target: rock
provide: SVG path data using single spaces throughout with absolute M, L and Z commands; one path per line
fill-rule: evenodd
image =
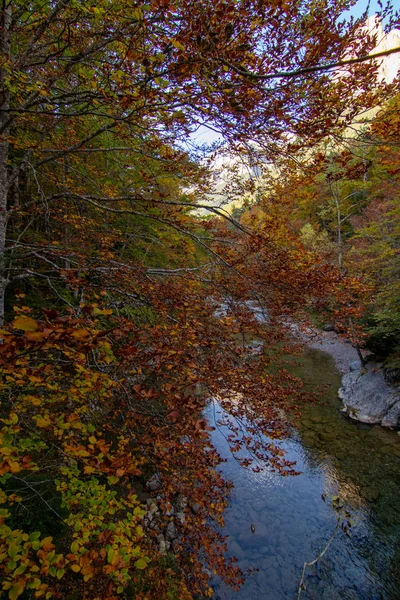
M 358 360 L 357 360 L 350 363 L 349 368 L 351 372 L 360 370 L 362 366 L 360 361 Z
M 319 431 L 318 436 L 322 441 L 332 441 L 336 439 L 336 435 L 332 432 L 320 432 Z
M 263 350 L 264 345 L 263 342 L 254 340 L 250 343 L 246 345 L 246 347 L 251 354 L 260 354 Z
M 391 407 L 386 415 L 382 420 L 381 424 L 383 427 L 387 427 L 393 429 L 397 428 L 399 422 L 400 414 L 400 400 Z
M 179 512 L 177 513 L 176 514 L 176 519 L 180 521 L 181 524 L 184 524 L 186 519 L 185 513 L 183 512 Z
M 175 501 L 175 508 L 176 512 L 184 512 L 186 507 L 188 503 L 187 498 L 181 494 L 179 494 Z
M 165 540 L 161 540 L 159 543 L 159 553 L 162 555 L 166 555 L 167 553 L 167 548 Z
M 169 540 L 173 540 L 177 538 L 179 536 L 178 535 L 175 523 L 171 521 L 168 525 L 166 529 L 166 538 Z
M 156 491 L 161 488 L 161 481 L 159 473 L 156 473 L 147 481 L 146 486 L 150 491 Z
M 381 424 L 387 427 L 395 428 L 398 426 L 400 414 L 400 391 L 399 387 L 391 386 L 386 383 L 381 365 L 369 362 L 364 369 L 361 368 L 353 370 L 342 378 L 342 386 L 339 390 L 339 397 L 342 401 L 344 405 L 344 412 L 347 412 L 350 417 L 363 423 L 376 424 Z
M 335 331 L 335 329 L 334 325 L 329 323 L 330 324 L 326 324 L 323 328 L 323 331 L 328 332 Z
M 314 423 L 319 423 L 323 422 L 323 418 L 321 416 L 317 415 L 318 416 L 314 416 L 310 417 L 310 421 Z
M 200 511 L 201 507 L 201 505 L 197 502 L 190 506 L 193 513 L 196 514 Z
M 334 451 L 334 456 L 340 461 L 346 458 L 346 457 L 348 453 L 345 449 L 338 449 Z

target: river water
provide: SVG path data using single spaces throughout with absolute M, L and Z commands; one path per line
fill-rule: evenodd
M 287 459 L 296 461 L 296 470 L 301 471 L 301 475 L 285 477 L 268 472 L 256 473 L 239 465 L 229 451 L 222 427 L 213 432 L 213 442 L 226 461 L 221 467 L 224 476 L 232 481 L 235 487 L 225 517 L 224 533 L 228 540 L 228 556 L 235 556 L 242 570 L 254 569 L 239 592 L 234 592 L 220 584 L 215 585 L 214 600 L 295 600 L 304 561 L 311 561 L 324 548 L 336 525 L 336 516 L 330 505 L 322 500 L 322 494 L 340 495 L 350 510 L 354 524 L 351 529 L 351 537 L 339 532 L 323 558 L 316 567 L 308 568 L 301 600 L 398 600 L 400 596 L 400 436 L 393 432 L 349 421 L 341 412 L 337 394 L 341 379 L 330 356 L 320 351 L 307 349 L 301 358 L 295 359 L 291 370 L 303 379 L 311 391 L 324 384 L 329 386 L 318 403 L 309 403 L 295 423 L 292 436 L 279 444 L 287 451 Z M 211 423 L 221 414 L 221 409 L 217 403 L 208 407 L 208 417 Z

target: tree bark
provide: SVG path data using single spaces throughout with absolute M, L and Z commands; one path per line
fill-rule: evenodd
M 0 141 L 0 324 L 4 323 L 4 312 L 5 292 L 8 283 L 6 269 L 6 258 L 5 254 L 6 248 L 7 218 L 7 203 L 9 187 L 9 172 L 8 168 L 10 124 L 8 123 L 4 128 Z M 10 31 L 12 12 L 12 7 L 11 2 L 3 0 L 2 5 L 0 29 L 0 54 L 7 64 L 10 57 Z M 10 99 L 10 93 L 6 86 L 6 81 L 7 71 L 4 64 L 0 67 L 0 130 L 9 121 Z

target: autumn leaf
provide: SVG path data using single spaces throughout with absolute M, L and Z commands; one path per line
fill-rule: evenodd
M 146 561 L 142 558 L 141 558 L 136 561 L 135 561 L 134 565 L 137 569 L 142 570 L 146 568 L 148 566 Z
M 25 587 L 25 583 L 23 582 L 20 582 L 16 583 L 9 589 L 8 596 L 10 600 L 16 600 L 24 591 Z
M 19 329 L 26 332 L 33 332 L 37 331 L 38 327 L 38 323 L 33 319 L 31 317 L 25 316 L 19 316 L 21 317 L 17 317 L 12 321 L 12 325 L 15 329 Z

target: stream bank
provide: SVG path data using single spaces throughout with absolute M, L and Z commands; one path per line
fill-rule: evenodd
M 365 366 L 361 365 L 356 349 L 346 340 L 342 338 L 334 331 L 323 331 L 312 328 L 305 329 L 294 323 L 288 322 L 287 325 L 293 335 L 303 341 L 308 348 L 319 350 L 328 353 L 333 359 L 337 370 L 343 375 L 338 394 L 343 403 L 343 412 L 347 413 L 349 417 L 357 421 L 370 424 L 376 424 L 393 429 L 398 429 L 400 424 L 400 385 L 388 382 L 382 364 L 369 361 L 370 353 L 366 351 L 360 351 L 367 362 Z

